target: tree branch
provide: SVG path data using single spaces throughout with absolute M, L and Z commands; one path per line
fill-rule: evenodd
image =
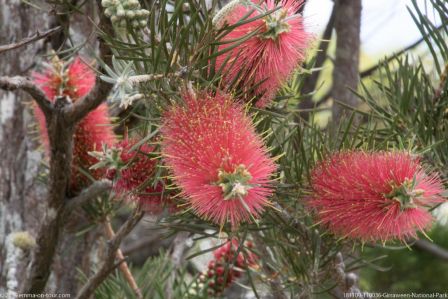
M 77 196 L 73 198 L 68 199 L 65 209 L 68 212 L 70 212 L 81 206 L 87 202 L 95 198 L 100 195 L 104 192 L 109 191 L 112 186 L 112 182 L 106 179 L 102 179 L 104 180 L 97 181 L 92 184 L 84 190 Z
M 102 80 L 99 80 L 91 94 L 82 100 L 75 103 L 67 113 L 67 118 L 69 122 L 76 123 L 106 100 L 112 88 L 112 85 Z M 103 9 L 99 9 L 99 27 L 102 31 L 104 35 L 110 36 L 114 35 L 112 24 L 109 18 L 104 15 Z M 101 60 L 107 65 L 111 65 L 112 59 L 112 52 L 110 48 L 100 36 L 99 47 L 99 55 Z M 101 0 L 96 0 L 98 7 L 101 8 Z M 105 72 L 105 69 L 100 69 L 100 72 Z
M 47 37 L 52 35 L 60 31 L 61 31 L 62 28 L 63 27 L 59 26 L 48 30 L 41 33 L 38 30 L 35 34 L 20 41 L 15 43 L 0 46 L 0 54 L 4 52 L 19 48 L 28 44 Z
M 36 239 L 36 245 L 32 255 L 31 261 L 28 267 L 25 281 L 23 289 L 23 293 L 29 293 L 34 294 L 41 293 L 44 289 L 49 276 L 52 263 L 61 230 L 64 225 L 64 207 L 70 179 L 73 144 L 74 125 L 67 124 L 63 112 L 66 107 L 71 105 L 70 100 L 64 96 L 56 98 L 54 109 L 47 119 L 47 125 L 51 151 L 47 204 L 46 214 L 43 217 Z
M 444 262 L 448 262 L 448 250 L 445 249 L 433 243 L 421 239 L 414 242 L 413 242 L 411 246 L 420 250 L 428 253 L 444 261 Z
M 43 112 L 47 118 L 53 109 L 53 105 L 42 90 L 36 85 L 32 81 L 25 77 L 19 76 L 10 77 L 2 76 L 0 79 L 0 88 L 5 90 L 12 91 L 21 89 L 31 95 Z
M 110 265 L 114 264 L 115 259 L 117 250 L 124 237 L 134 228 L 144 215 L 140 208 L 135 209 L 133 213 L 121 227 L 112 239 L 108 241 L 107 248 L 106 256 L 104 261 L 102 265 L 98 271 L 91 277 L 90 277 L 86 283 L 79 292 L 76 299 L 88 299 L 93 294 L 95 290 L 107 277 L 112 271 L 115 267 L 112 268 Z
M 139 299 L 143 298 L 143 296 L 140 289 L 137 284 L 125 260 L 125 258 L 120 248 L 117 248 L 116 253 L 116 258 L 119 260 L 123 260 L 123 261 L 119 266 L 119 268 L 129 285 L 134 291 L 136 295 Z M 107 219 L 105 223 L 105 229 L 106 235 L 109 240 L 112 240 L 115 236 L 112 226 L 109 219 Z

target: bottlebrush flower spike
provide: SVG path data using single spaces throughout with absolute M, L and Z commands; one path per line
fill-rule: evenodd
M 443 200 L 442 194 L 443 186 L 437 174 L 433 173 L 426 173 L 418 159 L 411 157 L 409 153 L 399 152 L 384 152 L 370 153 L 359 151 L 335 154 L 321 163 L 313 170 L 311 180 L 313 194 L 308 204 L 315 210 L 321 223 L 326 226 L 336 235 L 360 240 L 364 242 L 373 241 L 385 241 L 395 239 L 404 241 L 408 238 L 416 237 L 416 231 L 422 231 L 431 224 L 432 217 L 427 208 Z
M 78 57 L 76 57 L 71 64 L 67 66 L 65 62 L 61 60 L 56 56 L 54 56 L 49 67 L 45 70 L 43 74 L 37 73 L 32 73 L 34 81 L 45 93 L 50 100 L 54 100 L 54 96 L 67 95 L 73 100 L 79 99 L 89 94 L 95 84 L 95 73 Z
M 103 143 L 111 146 L 115 141 L 115 136 L 112 129 L 111 122 L 106 104 L 102 104 L 96 109 L 92 111 L 82 120 L 77 125 L 75 130 L 71 180 L 71 187 L 72 191 L 78 191 L 84 186 L 90 184 L 88 178 L 78 170 L 81 169 L 87 170 L 91 166 L 97 163 L 97 159 L 89 155 L 88 152 L 100 149 Z M 95 75 L 92 70 L 77 57 L 72 63 L 68 64 L 55 56 L 52 60 L 50 65 L 45 69 L 43 73 L 33 73 L 33 81 L 43 90 L 50 101 L 54 101 L 56 96 L 68 96 L 74 103 L 89 94 L 95 84 Z M 47 154 L 50 155 L 49 140 L 45 117 L 39 106 L 35 105 L 34 110 L 39 127 L 43 143 L 46 149 Z M 104 171 L 100 169 L 89 172 L 96 180 L 104 176 Z
M 281 7 L 277 10 L 257 20 L 236 27 L 220 40 L 226 43 L 218 47 L 218 51 L 222 51 L 229 47 L 235 48 L 217 57 L 215 69 L 219 71 L 222 67 L 223 83 L 228 87 L 237 77 L 236 85 L 248 89 L 253 88 L 254 95 L 259 97 L 256 106 L 265 107 L 271 102 L 279 88 L 288 78 L 294 70 L 305 58 L 305 52 L 311 36 L 305 31 L 302 16 L 296 13 L 303 4 L 302 0 L 281 0 L 277 5 L 275 0 L 267 0 L 261 4 L 257 1 L 232 1 L 221 10 L 226 13 L 218 13 L 214 21 L 218 26 L 224 23 L 233 25 L 249 15 L 247 19 L 254 18 Z M 258 30 L 259 32 L 235 47 L 235 43 L 242 42 L 240 39 Z
M 237 279 L 249 268 L 256 268 L 259 257 L 249 250 L 254 247 L 251 241 L 246 242 L 244 247 L 240 249 L 238 255 L 236 255 L 238 248 L 238 241 L 234 239 L 234 240 L 227 242 L 227 243 L 213 252 L 214 259 L 209 262 L 207 271 L 200 276 L 200 281 L 208 286 L 209 295 L 219 296 Z
M 148 181 L 155 173 L 157 165 L 157 161 L 153 159 L 149 156 L 154 150 L 152 146 L 144 144 L 133 150 L 133 147 L 137 144 L 137 140 L 125 138 L 115 146 L 113 150 L 118 151 L 118 163 L 122 166 L 117 169 L 109 169 L 107 172 L 107 178 L 115 180 L 113 189 L 116 193 L 126 195 L 130 200 L 135 201 L 142 205 L 144 210 L 153 214 L 157 214 L 163 211 L 164 204 L 169 204 L 172 209 L 171 204 L 164 195 L 164 187 L 163 183 L 159 183 L 155 187 L 152 185 L 148 185 Z
M 164 124 L 161 131 L 163 136 L 162 149 L 166 164 L 171 170 L 174 175 L 174 181 L 182 190 L 185 197 L 195 213 L 201 217 L 222 226 L 229 222 L 234 228 L 244 221 L 250 222 L 253 218 L 258 218 L 260 214 L 269 203 L 268 198 L 272 193 L 270 178 L 276 167 L 269 157 L 260 137 L 256 134 L 250 119 L 244 114 L 243 109 L 234 103 L 228 95 L 220 94 L 212 95 L 203 93 L 196 98 L 190 94 L 184 96 L 185 106 L 174 106 L 166 113 Z

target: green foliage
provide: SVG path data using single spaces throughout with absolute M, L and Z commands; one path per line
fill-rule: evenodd
M 248 105 L 247 112 L 254 120 L 257 130 L 263 137 L 278 165 L 275 181 L 276 191 L 272 199 L 273 207 L 266 212 L 262 220 L 252 224 L 244 224 L 236 232 L 228 226 L 220 228 L 197 218 L 188 209 L 160 220 L 160 228 L 168 229 L 171 234 L 180 231 L 192 232 L 196 242 L 206 238 L 236 237 L 242 245 L 247 238 L 256 241 L 254 252 L 263 258 L 291 296 L 304 295 L 319 296 L 335 285 L 330 279 L 332 263 L 336 252 L 354 246 L 349 240 L 338 240 L 316 224 L 304 207 L 309 191 L 310 172 L 316 163 L 334 151 L 355 149 L 376 150 L 405 149 L 424 156 L 426 164 L 441 172 L 448 179 L 448 80 L 443 82 L 444 67 L 448 62 L 447 25 L 438 31 L 417 6 L 417 0 L 412 0 L 415 10 L 409 10 L 422 33 L 429 36 L 426 40 L 434 69 L 408 55 L 396 58 L 393 63 L 385 63 L 374 77 L 364 81 L 358 95 L 370 109 L 361 111 L 348 107 L 353 112 L 335 128 L 323 129 L 315 124 L 316 112 L 310 112 L 310 122 L 301 121 L 297 105 L 304 96 L 301 92 L 304 78 L 310 73 L 305 69 L 298 71 L 279 93 L 272 108 L 261 110 Z M 116 85 L 111 99 L 122 104 L 126 97 L 138 96 L 138 100 L 120 110 L 120 122 L 130 126 L 130 134 L 143 137 L 136 147 L 146 142 L 155 145 L 154 159 L 160 159 L 157 139 L 163 113 L 168 106 L 181 101 L 181 93 L 190 88 L 216 90 L 223 73 L 215 68 L 216 56 L 223 55 L 252 36 L 255 32 L 234 42 L 233 46 L 218 52 L 219 40 L 234 28 L 251 21 L 249 15 L 236 24 L 218 29 L 213 28 L 212 19 L 218 2 L 214 0 L 210 8 L 203 0 L 196 1 L 146 0 L 140 3 L 143 10 L 150 11 L 145 27 L 127 22 L 114 22 L 115 36 L 101 35 L 114 54 L 112 66 L 105 67 L 107 73 L 102 76 L 102 80 Z M 365 287 L 370 290 L 381 288 L 397 291 L 413 289 L 418 290 L 429 287 L 439 290 L 443 285 L 434 277 L 434 273 L 442 279 L 448 279 L 434 259 L 415 251 L 366 248 L 361 257 L 356 257 L 355 251 L 347 251 L 353 255 L 349 270 L 364 267 L 380 270 L 388 270 L 377 265 L 377 260 L 389 255 L 383 265 L 393 267 L 385 277 L 367 270 L 362 272 Z M 145 298 L 164 298 L 164 291 L 173 268 L 166 253 L 161 253 L 157 258 L 149 259 L 141 269 L 133 269 Z M 117 270 L 96 292 L 96 298 L 135 298 L 134 293 Z M 173 289 L 174 298 L 184 298 L 199 273 L 186 273 L 185 269 L 175 270 Z M 107 205 L 101 199 L 88 207 L 99 219 L 116 210 L 116 206 Z M 248 272 L 249 283 L 255 294 L 260 283 L 268 284 L 273 278 L 260 272 Z M 448 22 L 448 10 L 444 0 L 427 0 L 434 5 L 435 12 L 443 22 Z M 155 184 L 168 175 L 161 162 L 160 167 L 151 183 Z M 421 269 L 432 277 L 432 281 L 422 280 L 422 273 L 416 274 L 409 269 Z M 442 231 L 434 230 L 435 242 L 442 241 Z M 265 247 L 270 254 L 264 257 L 259 247 Z M 111 17 L 119 13 L 115 8 L 107 13 Z M 191 257 L 216 249 L 194 252 Z M 109 10 L 112 1 L 104 1 Z

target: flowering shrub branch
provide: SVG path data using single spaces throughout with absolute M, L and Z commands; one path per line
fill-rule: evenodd
M 140 208 L 136 208 L 126 221 L 120 228 L 116 233 L 114 237 L 107 242 L 107 250 L 105 258 L 102 264 L 97 272 L 92 276 L 88 280 L 84 285 L 77 295 L 75 299 L 86 299 L 90 297 L 98 286 L 102 283 L 113 270 L 123 262 L 123 260 L 119 261 L 118 265 L 115 265 L 115 261 L 118 249 L 124 237 L 129 234 L 143 217 L 144 213 Z

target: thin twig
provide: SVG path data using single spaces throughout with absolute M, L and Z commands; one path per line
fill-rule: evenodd
M 2 76 L 0 79 L 0 88 L 6 90 L 10 91 L 17 90 L 23 90 L 33 97 L 33 98 L 44 113 L 46 117 L 51 113 L 53 109 L 53 105 L 42 90 L 29 79 L 25 77 L 20 76 L 16 76 L 12 77 Z
M 91 277 L 90 277 L 86 283 L 79 292 L 76 299 L 88 299 L 93 294 L 95 290 L 107 277 L 111 273 L 110 269 L 111 269 L 110 265 L 114 264 L 115 259 L 117 251 L 124 237 L 132 231 L 132 230 L 142 218 L 144 214 L 140 209 L 135 209 L 133 213 L 121 227 L 112 239 L 108 241 L 107 248 L 106 256 L 104 261 L 102 265 L 98 271 Z
M 55 33 L 59 32 L 62 28 L 63 27 L 59 26 L 48 30 L 41 33 L 38 31 L 33 35 L 22 40 L 18 42 L 0 46 L 0 54 L 7 51 L 19 48 L 28 44 L 47 37 L 52 35 Z
M 333 276 L 337 283 L 337 287 L 330 292 L 334 297 L 339 298 L 344 298 L 347 296 L 344 294 L 350 294 L 354 298 L 364 298 L 369 297 L 366 293 L 361 291 L 357 285 L 358 281 L 358 277 L 355 273 L 351 272 L 347 273 L 345 271 L 345 265 L 342 254 L 341 252 L 338 252 L 335 257 L 334 268 Z
M 270 259 L 270 255 L 267 248 L 265 243 L 261 236 L 256 233 L 255 232 L 252 236 L 257 249 L 259 250 L 261 254 L 262 268 L 263 272 L 267 275 L 272 290 L 272 294 L 274 299 L 287 299 L 287 297 L 283 290 L 283 288 L 280 279 L 278 278 L 278 274 L 269 264 Z
M 109 191 L 112 186 L 112 182 L 106 179 L 102 179 L 104 180 L 97 181 L 92 184 L 84 190 L 77 196 L 73 198 L 69 199 L 65 207 L 66 211 L 70 212 L 81 206 L 87 202 L 95 198 L 100 195 L 104 192 Z
M 127 282 L 134 291 L 138 299 L 139 298 L 143 298 L 141 291 L 136 282 L 126 262 L 126 260 L 119 265 L 119 268 Z M 111 240 L 115 237 L 115 233 L 113 229 L 109 219 L 107 219 L 105 223 L 105 232 L 108 239 Z M 116 256 L 118 260 L 125 260 L 124 256 L 121 250 L 118 248 L 116 251 Z

